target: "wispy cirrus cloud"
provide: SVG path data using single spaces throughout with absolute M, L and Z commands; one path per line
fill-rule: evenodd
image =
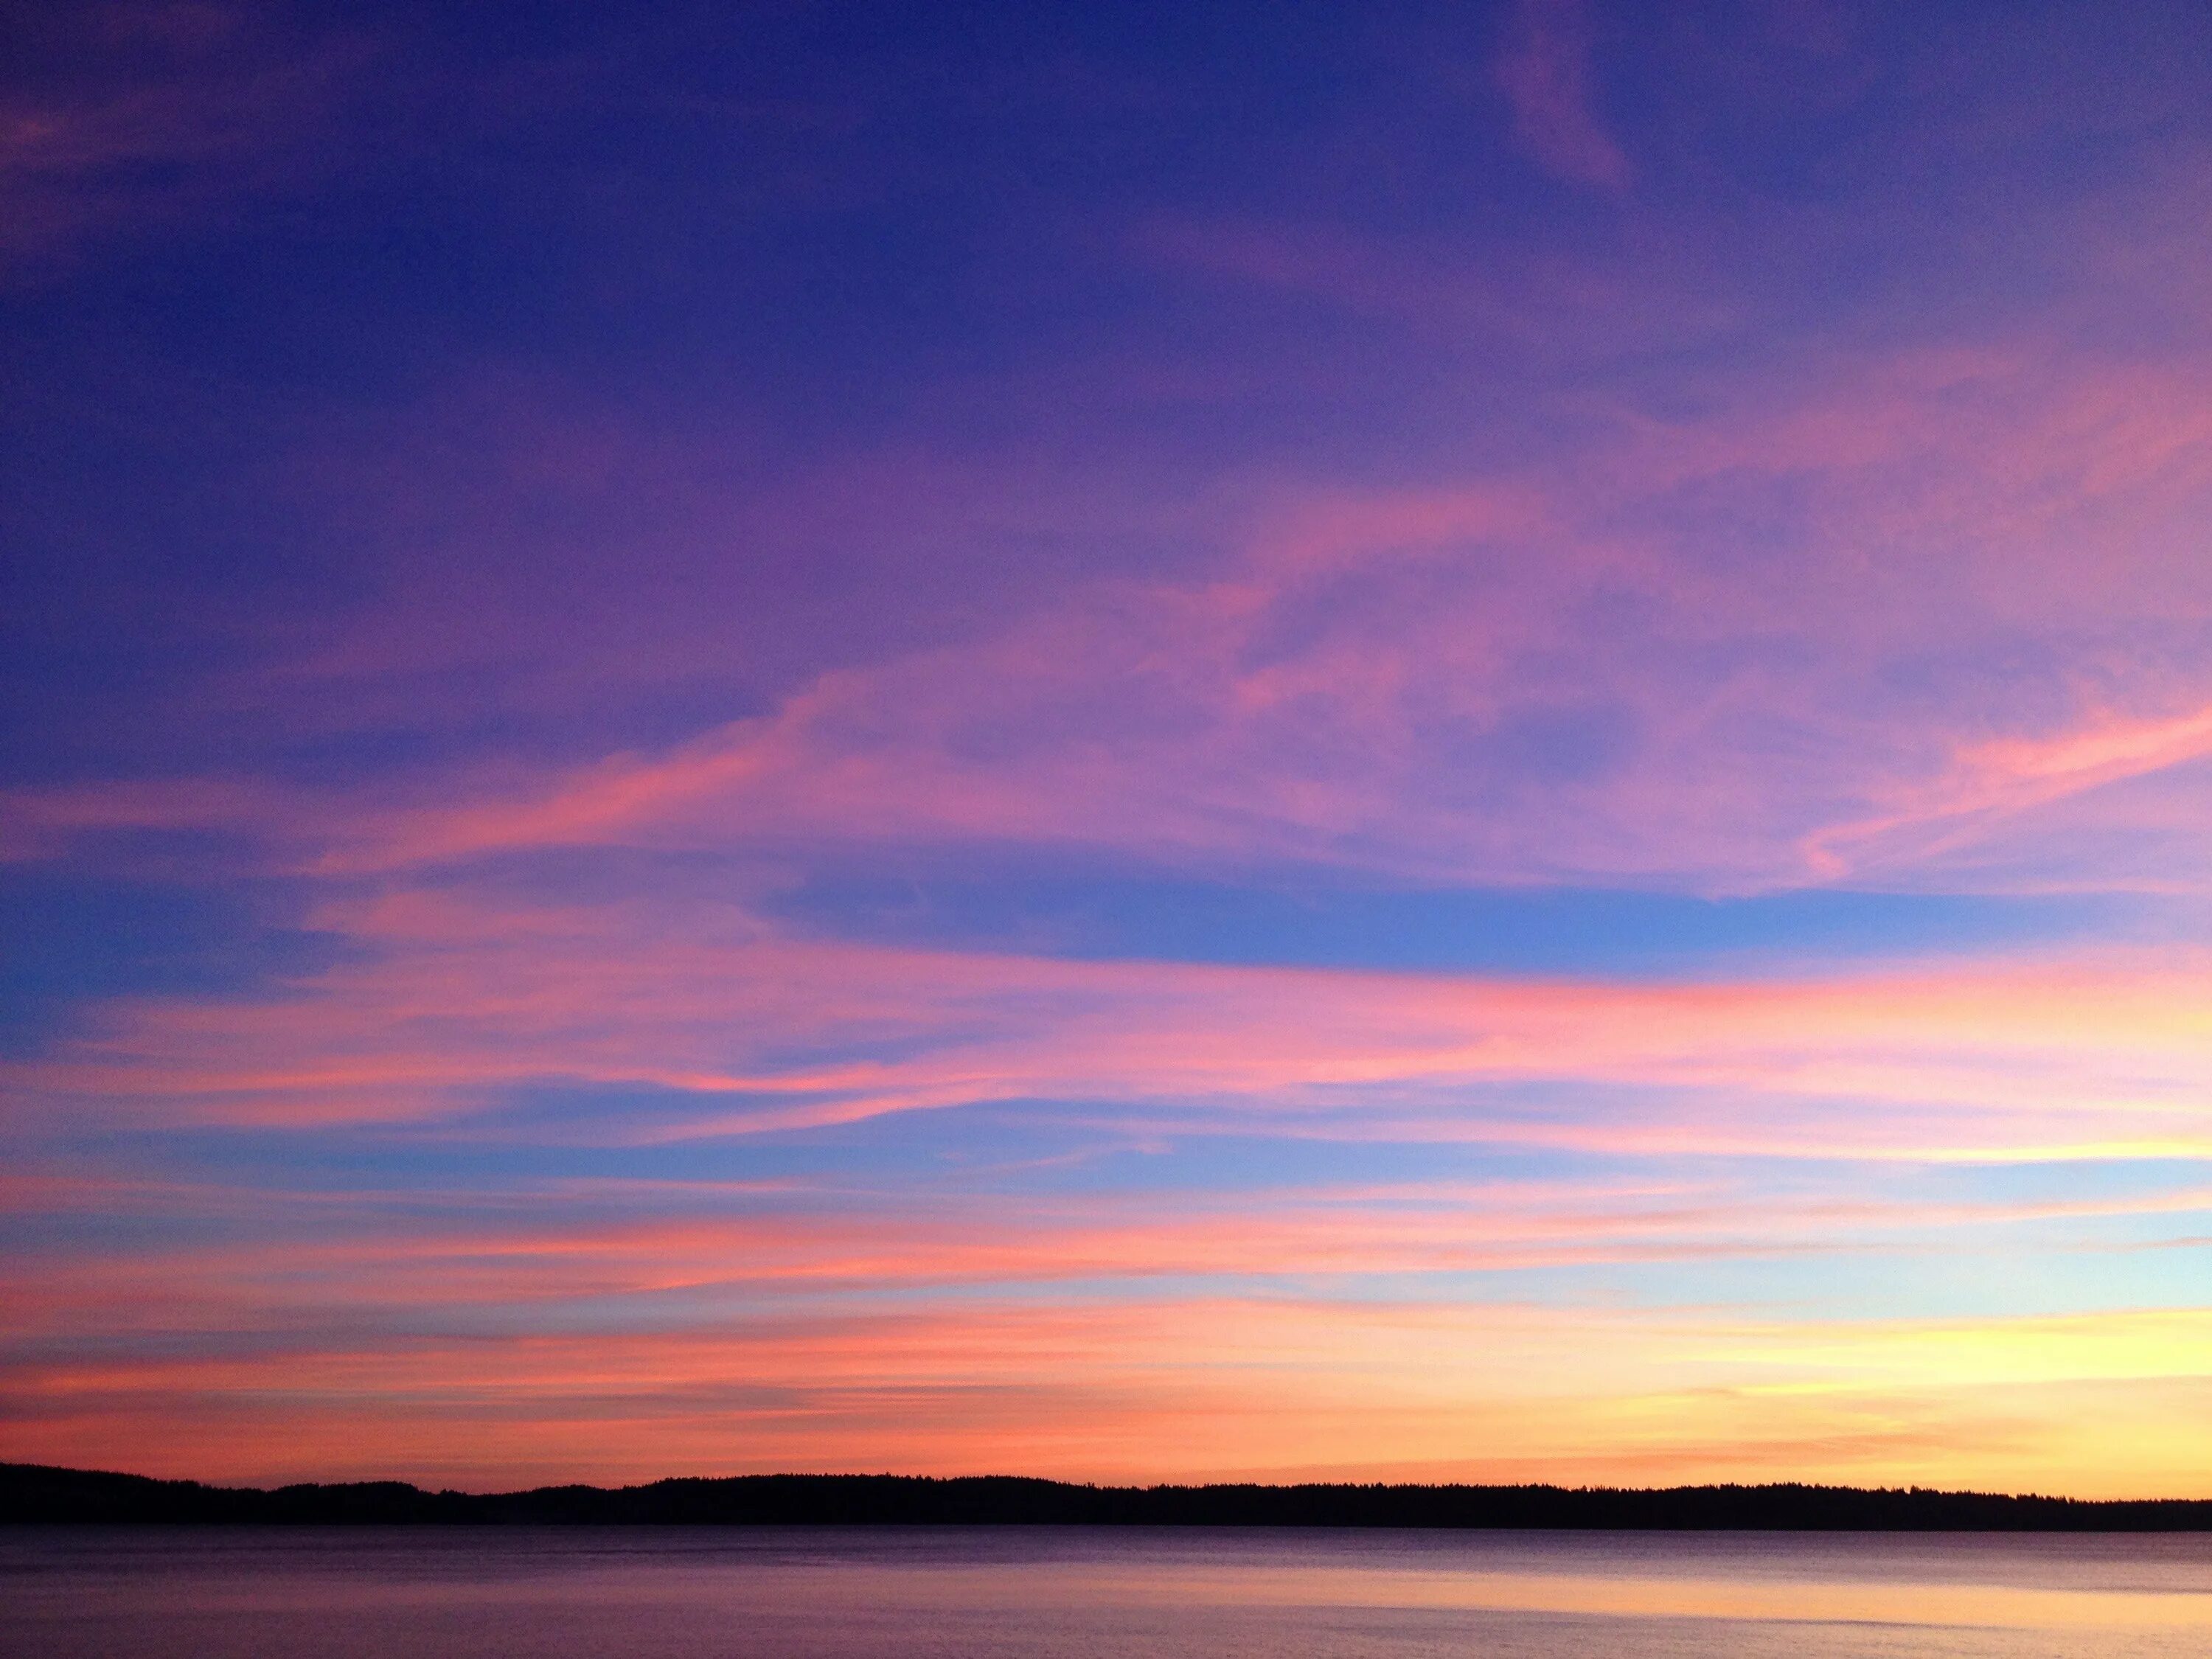
M 189 233 L 244 200 L 310 187 L 329 176 L 340 131 L 358 118 L 364 83 L 380 69 L 379 41 L 362 31 L 331 30 L 303 40 L 276 15 L 225 4 L 114 4 L 54 9 L 18 36 L 23 60 L 13 90 L 0 100 L 0 259 L 15 274 L 56 276 L 100 238 L 162 229 Z
M 1495 60 L 1494 76 L 1511 110 L 1516 138 L 1541 167 L 1569 182 L 1616 191 L 1627 187 L 1633 176 L 1630 161 L 1597 114 L 1592 56 L 1594 28 L 1584 0 L 1518 0 L 1512 10 L 1509 37 Z
M 2168 1309 L 2061 1319 L 1856 1322 L 1814 1330 L 1719 1316 L 1197 1297 L 1132 1307 L 1008 1305 L 758 1320 L 742 1330 L 663 1330 L 611 1343 L 599 1332 L 461 1342 L 428 1334 L 357 1346 L 295 1340 L 278 1359 L 181 1352 L 165 1358 L 77 1358 L 12 1367 L 19 1399 L 58 1455 L 98 1465 L 103 1449 L 137 1443 L 148 1412 L 167 1412 L 169 1474 L 213 1458 L 265 1480 L 298 1470 L 402 1473 L 437 1484 L 507 1485 L 526 1470 L 605 1480 L 641 1479 L 672 1468 L 722 1473 L 785 1468 L 809 1454 L 838 1463 L 929 1469 L 982 1468 L 1018 1445 L 1025 1468 L 1073 1478 L 1125 1479 L 1152 1470 L 1186 1478 L 1421 1470 L 1473 1480 L 1525 1480 L 1543 1470 L 1623 1483 L 1723 1478 L 1781 1462 L 1814 1478 L 1876 1484 L 1930 1462 L 1944 1485 L 1989 1486 L 1996 1471 L 2025 1469 L 2096 1494 L 2185 1490 L 2197 1471 L 2174 1464 L 2172 1432 L 2202 1397 L 2172 1376 L 2202 1370 L 2203 1314 Z M 283 1441 L 253 1440 L 222 1403 L 281 1374 L 289 1406 Z M 592 1425 L 594 1451 L 579 1452 L 576 1424 Z
M 2085 754 L 2118 732 L 2181 730 L 2212 695 L 2200 665 L 2212 608 L 2203 563 L 2180 555 L 2212 489 L 2212 416 L 2188 377 L 2084 355 L 2055 363 L 1992 350 L 1905 354 L 1685 421 L 1608 403 L 1579 443 L 1547 463 L 1389 486 L 1252 482 L 1211 498 L 1124 507 L 1111 479 L 1093 479 L 1082 499 L 1118 536 L 1176 535 L 1207 552 L 1197 567 L 1103 571 L 855 661 L 786 660 L 766 686 L 715 679 L 713 590 L 662 673 L 608 679 L 586 643 L 557 717 L 592 684 L 618 702 L 672 686 L 698 708 L 746 708 L 672 742 L 476 761 L 468 750 L 361 794 L 257 778 L 137 779 L 12 793 L 7 853 L 51 859 L 85 836 L 176 828 L 234 830 L 264 840 L 283 866 L 339 878 L 550 848 L 688 848 L 972 842 L 1098 849 L 1182 865 L 1295 860 L 1424 880 L 1645 882 L 1729 892 L 1853 879 L 1912 884 L 1917 860 L 1998 889 L 2066 804 L 2124 775 L 2154 781 L 2186 762 L 2180 750 L 2051 768 L 2006 782 L 2010 753 Z M 443 596 L 444 632 L 424 623 L 437 589 L 375 611 L 277 674 L 289 701 L 378 724 L 406 688 L 494 672 L 526 703 L 567 624 L 507 608 L 511 585 Z M 996 506 L 959 471 L 915 463 L 817 479 L 829 495 L 856 491 L 896 526 L 899 491 L 923 499 L 913 557 L 955 543 L 964 521 L 1011 545 L 1049 525 L 1040 477 Z M 2073 838 L 2072 885 L 2197 889 L 2207 878 L 2182 836 L 2135 848 L 2102 873 Z M 842 522 L 796 505 L 694 529 L 700 556 L 726 538 L 790 537 L 793 559 Z M 613 445 L 604 487 L 668 486 L 680 465 L 632 478 L 638 445 Z M 445 645 L 457 614 L 482 623 Z M 2147 826 L 2179 812 L 2142 801 Z M 1766 526 L 1753 542 L 1731 512 Z
M 2044 738 L 2002 738 L 1962 747 L 1946 775 L 1901 793 L 1887 814 L 1861 822 L 1826 827 L 1810 839 L 1806 851 L 1815 870 L 1832 875 L 1880 865 L 1882 860 L 1940 855 L 1987 836 L 1992 823 L 2128 780 L 2151 777 L 2212 757 L 2212 707 L 2161 720 L 2092 719 L 2079 728 Z
M 264 1000 L 119 1006 L 100 1031 L 5 1072 L 20 1099 L 76 1115 L 100 1101 L 124 1123 L 325 1124 L 468 1120 L 514 1091 L 557 1085 L 662 1091 L 651 1103 L 611 1103 L 585 1139 L 637 1145 L 775 1133 L 983 1103 L 1060 1100 L 1114 1112 L 1193 1111 L 1313 1133 L 1361 1133 L 1599 1151 L 1914 1160 L 2202 1157 L 2212 1154 L 2200 1103 L 2211 1061 L 2196 1008 L 2202 963 L 2171 952 L 1799 981 L 1648 986 L 1149 963 L 1089 963 L 790 939 L 737 912 L 491 907 L 424 892 L 319 917 L 355 943 L 350 959 Z M 1539 1083 L 1614 1092 L 1562 1110 L 1516 1097 L 1509 1086 Z
M 0 898 L 35 939 L 0 1036 L 0 1200 L 38 1270 L 0 1324 L 9 1455 L 224 1476 L 399 1474 L 481 1483 L 787 1464 L 1115 1474 L 1338 1473 L 1602 1480 L 1807 1477 L 2150 1491 L 2204 1481 L 2171 1456 L 2202 1415 L 2207 839 L 2212 802 L 2212 320 L 2201 283 L 2203 22 L 2184 7 L 2090 23 L 1750 9 L 1745 26 L 1528 0 L 1481 40 L 1485 121 L 1453 54 L 1363 14 L 1328 39 L 1165 64 L 1039 17 L 1003 32 L 920 15 L 825 46 L 811 21 L 422 17 L 371 40 L 232 9 L 79 10 L 0 134 L 0 198 L 13 207 L 9 432 L 29 460 L 0 529 L 30 574 L 1 611 Z

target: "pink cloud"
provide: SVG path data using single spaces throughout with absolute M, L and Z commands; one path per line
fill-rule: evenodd
M 986 1212 L 916 1193 L 728 1189 L 652 1195 L 675 1209 L 635 1214 L 639 1194 L 617 1182 L 582 1184 L 568 1192 L 332 1194 L 80 1186 L 9 1205 L 15 1212 L 226 1223 L 231 1243 L 179 1244 L 150 1259 L 135 1249 L 83 1249 L 27 1279 L 9 1315 L 15 1339 L 66 1341 L 94 1322 L 109 1333 L 261 1330 L 447 1320 L 491 1306 L 558 1321 L 562 1307 L 584 1301 L 650 1315 L 654 1300 L 682 1293 L 697 1320 L 767 1298 L 787 1309 L 841 1293 L 976 1291 L 1029 1297 L 1076 1279 L 1145 1299 L 1174 1295 L 1173 1281 L 1233 1278 L 1273 1285 L 1447 1275 L 1518 1270 L 1793 1255 L 1832 1262 L 1875 1251 L 2008 1249 L 2022 1224 L 2212 1214 L 2212 1193 L 2200 1187 L 2068 1201 L 1914 1203 L 1862 1192 L 1848 1181 L 1783 1196 L 1725 1182 L 1670 1186 L 1534 1181 L 1277 1189 L 1184 1200 L 1000 1199 Z
M 1903 791 L 1882 816 L 1826 828 L 1807 842 L 1807 858 L 1815 870 L 1827 875 L 1880 867 L 1886 862 L 1925 860 L 1986 837 L 1991 823 L 2124 781 L 2150 777 L 2212 756 L 2212 705 L 2173 717 L 2150 720 L 2094 717 L 2080 727 L 2039 738 L 2003 738 L 1962 746 L 1945 775 Z
M 9 1455 L 177 1474 L 217 1466 L 247 1476 L 391 1474 L 480 1486 L 544 1479 L 626 1480 L 804 1466 L 961 1474 L 1011 1467 L 1087 1480 L 1313 1474 L 1313 1447 L 1328 1446 L 1339 1479 L 1419 1469 L 1425 1478 L 1763 1479 L 1776 1473 L 1878 1484 L 1918 1472 L 1945 1485 L 2055 1486 L 2095 1495 L 2189 1493 L 2206 1478 L 2201 1460 L 2174 1456 L 2203 1391 L 2173 1373 L 2202 1370 L 2209 1327 L 2201 1310 L 2154 1310 L 2063 1318 L 1784 1324 L 1722 1315 L 1208 1298 L 1124 1306 L 973 1306 L 921 1313 L 751 1320 L 744 1329 L 665 1331 L 614 1344 L 596 1334 L 295 1346 L 282 1356 L 86 1357 L 14 1370 L 20 1410 L 5 1428 Z
M 644 1085 L 665 1092 L 574 1133 L 641 1144 L 756 1133 L 977 1103 L 1057 1099 L 1128 1116 L 1265 1122 L 1276 1133 L 1430 1138 L 1633 1152 L 1935 1160 L 2212 1155 L 2200 1104 L 2212 1062 L 2198 1010 L 2203 966 L 2191 952 L 2096 956 L 1779 981 L 1662 986 L 1138 963 L 1085 963 L 791 940 L 733 910 L 535 908 L 421 893 L 326 909 L 315 921 L 354 940 L 361 956 L 261 1001 L 117 1004 L 96 1031 L 2 1073 L 24 1112 L 102 1113 L 125 1121 L 301 1124 L 451 1120 L 510 1092 L 547 1085 Z M 1540 1110 L 1480 1091 L 1534 1080 L 1607 1090 L 1571 1110 Z
M 2193 1306 L 2021 1318 L 1863 1321 L 1819 1313 L 1858 1272 L 2008 1249 L 2129 1250 L 2130 1287 L 2173 1285 L 2212 1156 L 2206 951 L 2191 944 L 2027 949 L 1683 981 L 1210 965 L 858 944 L 800 935 L 769 899 L 796 876 L 948 865 L 1393 883 L 1750 893 L 1814 885 L 2212 894 L 2212 422 L 2201 158 L 2169 145 L 2095 204 L 2040 208 L 2008 187 L 1901 239 L 1842 173 L 1781 204 L 1673 129 L 1656 192 L 1605 117 L 1598 24 L 1581 0 L 1517 0 L 1489 74 L 1523 153 L 1605 207 L 1547 223 L 1420 213 L 1418 179 L 1365 177 L 1343 199 L 1250 204 L 1085 233 L 1174 290 L 1152 326 L 1073 329 L 1068 288 L 962 371 L 888 374 L 881 407 L 810 382 L 786 431 L 777 388 L 629 375 L 628 349 L 538 349 L 545 313 L 483 340 L 535 366 L 457 365 L 446 388 L 374 415 L 288 408 L 250 364 L 235 396 L 305 425 L 295 446 L 208 480 L 202 511 L 325 553 L 343 580 L 259 583 L 252 550 L 210 586 L 190 534 L 155 558 L 210 614 L 189 649 L 123 653 L 179 701 L 114 688 L 177 746 L 131 777 L 14 787 L 0 797 L 0 858 L 99 881 L 182 867 L 249 907 L 270 884 L 343 950 L 269 981 L 90 1003 L 0 1067 L 8 1133 L 53 1158 L 0 1176 L 40 1255 L 6 1307 L 7 1455 L 238 1477 L 395 1473 L 478 1483 L 806 1464 L 1135 1476 L 1316 1472 L 1515 1478 L 1800 1478 L 2203 1491 L 2208 1319 Z M 128 64 L 0 107 L 0 254 L 42 280 L 106 240 L 213 222 L 380 157 L 531 101 L 514 84 L 388 86 L 372 41 L 285 39 L 246 10 L 104 9 L 54 24 Z M 609 111 L 580 76 L 542 168 L 483 153 L 435 217 L 500 199 L 608 216 L 531 280 L 524 310 L 634 276 L 678 308 L 708 241 L 672 222 L 577 162 Z M 1158 1192 L 897 1159 L 1013 1127 L 1048 1159 L 1271 1144 L 1290 1164 L 1632 1170 L 1632 1176 Z M 1723 69 L 1776 118 L 1844 118 L 1884 72 L 1864 56 L 1808 69 L 1797 44 L 1847 46 L 1835 23 L 1784 7 Z M 440 1158 L 735 1167 L 836 1142 L 851 1182 L 524 1182 L 482 1193 Z M 295 1149 L 403 1145 L 451 1189 L 280 1191 Z M 2041 108 L 2012 93 L 1930 122 L 1946 155 L 2054 139 Z M 750 132 L 746 111 L 657 86 L 647 55 L 616 126 Z M 1795 1310 L 1607 1304 L 1634 1264 L 1687 1302 L 1770 1271 Z M 265 1188 L 133 1178 L 124 1163 L 262 1148 Z M 787 112 L 817 185 L 831 125 L 865 141 L 893 111 Z M 1586 1306 L 1526 1307 L 1480 1287 L 1534 1268 L 1595 1291 Z M 121 393 L 222 428 L 182 387 L 190 350 Z M 716 174 L 717 234 L 742 234 L 733 190 L 797 191 Z M 330 396 L 402 399 L 397 361 Z M 1654 131 L 1711 79 L 1638 98 Z
M 1516 139 L 1545 169 L 1570 182 L 1617 191 L 1626 188 L 1632 178 L 1632 165 L 1597 115 L 1591 63 L 1592 28 L 1583 0 L 1517 0 L 1510 38 L 1496 59 L 1493 75 L 1512 112 Z
M 1643 884 L 1732 893 L 1849 879 L 2045 887 L 2060 862 L 2072 884 L 2201 891 L 2209 882 L 2183 751 L 2010 776 L 2012 751 L 2065 753 L 2212 708 L 2200 631 L 2212 623 L 2212 571 L 2191 539 L 2212 501 L 2212 407 L 2191 358 L 2147 363 L 2030 342 L 1798 363 L 1759 386 L 1717 386 L 1706 413 L 1662 421 L 1620 401 L 1584 410 L 1584 435 L 1540 461 L 1388 484 L 1231 479 L 1206 498 L 1133 504 L 1115 483 L 1042 469 L 999 489 L 911 455 L 823 472 L 790 498 L 716 520 L 690 460 L 547 416 L 521 430 L 574 475 L 606 468 L 655 499 L 672 493 L 701 547 L 756 539 L 787 556 L 865 540 L 873 520 L 909 563 L 973 537 L 1022 544 L 1048 532 L 1057 501 L 1136 538 L 1188 538 L 1206 556 L 1037 584 L 846 662 L 793 655 L 743 715 L 661 747 L 626 747 L 612 735 L 578 758 L 431 765 L 355 792 L 198 778 L 13 792 L 0 854 L 48 859 L 105 829 L 222 828 L 264 842 L 278 866 L 337 880 L 549 848 L 742 851 L 981 842 L 1105 850 L 1182 866 L 1320 862 L 1428 882 Z M 569 626 L 516 597 L 524 585 L 594 604 L 593 592 L 526 562 L 481 592 L 398 580 L 398 599 L 336 640 L 315 638 L 277 678 L 284 708 L 378 724 L 446 670 L 489 672 L 526 704 L 533 676 L 563 682 L 562 709 L 772 651 L 740 618 L 780 611 L 708 589 L 651 653 L 629 651 L 614 622 L 563 659 Z M 1716 495 L 1773 506 L 1781 526 L 1744 546 L 1714 538 L 1697 514 Z
M 48 18 L 21 42 L 27 53 L 61 40 L 70 69 L 94 61 L 100 70 L 80 79 L 49 70 L 0 104 L 0 263 L 15 273 L 49 274 L 73 261 L 90 240 L 198 220 L 234 209 L 239 201 L 295 188 L 328 175 L 336 131 L 359 118 L 357 98 L 378 58 L 376 42 L 357 32 L 331 31 L 307 42 L 287 38 L 282 26 L 233 6 L 79 7 Z

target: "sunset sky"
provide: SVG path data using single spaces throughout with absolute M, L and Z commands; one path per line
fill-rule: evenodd
M 384 1477 L 472 1488 L 789 1468 L 1161 1479 L 1778 1480 L 2212 1497 L 2212 11 L 2201 2 L 1018 5 L 63 4 L 10 17 L 0 124 L 0 1458 L 239 1481 Z

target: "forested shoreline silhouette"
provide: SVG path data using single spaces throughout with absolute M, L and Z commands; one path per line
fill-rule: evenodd
M 292 1485 L 268 1490 L 34 1465 L 0 1464 L 0 1517 L 21 1523 L 307 1525 L 1159 1526 L 1163 1527 L 2165 1532 L 2212 1530 L 2212 1500 L 2093 1501 L 2048 1496 L 1783 1484 L 1641 1489 L 1521 1485 L 1321 1484 L 1100 1486 L 1012 1476 L 945 1478 L 883 1474 L 769 1474 L 671 1479 L 612 1490 L 576 1484 L 494 1494 L 426 1490 L 398 1481 Z

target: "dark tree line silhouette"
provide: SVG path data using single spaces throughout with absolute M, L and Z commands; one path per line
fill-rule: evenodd
M 1338 1484 L 1097 1486 L 1016 1477 L 939 1478 L 861 1474 L 781 1474 L 669 1480 L 616 1490 L 575 1485 L 495 1494 L 429 1492 L 400 1482 L 295 1485 L 267 1491 L 31 1465 L 0 1464 L 0 1519 L 28 1523 L 350 1524 L 1028 1525 L 1949 1531 L 2212 1531 L 2212 1500 L 2087 1501 L 2051 1497 L 1784 1484 L 1638 1489 L 1510 1486 Z

